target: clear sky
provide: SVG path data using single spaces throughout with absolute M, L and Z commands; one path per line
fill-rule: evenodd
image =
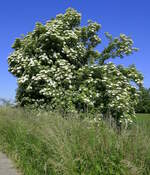
M 143 73 L 144 77 L 144 87 L 150 87 L 150 21 L 150 0 L 42 0 L 6 0 L 0 2 L 0 20 L 1 24 L 0 29 L 0 97 L 8 99 L 14 99 L 15 95 L 15 91 L 17 87 L 16 79 L 8 72 L 7 57 L 12 51 L 11 47 L 16 37 L 18 37 L 22 34 L 26 34 L 27 32 L 32 31 L 37 21 L 44 23 L 48 20 L 55 16 L 59 13 L 64 13 L 67 8 L 70 7 L 74 8 L 79 11 L 82 15 L 82 24 L 86 24 L 87 20 L 90 19 L 96 21 L 102 25 L 102 28 L 100 32 L 100 37 L 107 31 L 114 35 L 112 36 L 117 36 L 121 33 L 124 33 L 132 37 L 134 41 L 134 46 L 138 47 L 140 50 L 132 56 L 124 58 L 123 60 L 118 59 L 114 62 L 118 64 L 123 64 L 126 66 L 133 63 L 136 65 L 137 69 Z M 105 46 L 106 40 L 97 48 L 100 50 Z

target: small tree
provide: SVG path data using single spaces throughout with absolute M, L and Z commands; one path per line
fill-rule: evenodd
M 37 23 L 35 29 L 22 38 L 16 40 L 13 46 L 14 52 L 8 57 L 9 71 L 18 78 L 18 88 L 16 98 L 17 102 L 20 106 L 31 105 L 43 107 L 49 106 L 52 109 L 60 107 L 64 110 L 75 111 L 100 111 L 106 116 L 108 115 L 114 117 L 118 122 L 122 122 L 124 119 L 132 122 L 132 118 L 134 115 L 134 107 L 137 102 L 137 90 L 131 83 L 131 81 L 135 82 L 139 87 L 141 85 L 142 75 L 135 70 L 137 69 L 133 66 L 125 69 L 122 65 L 117 66 L 112 63 L 107 63 L 107 59 L 119 57 L 122 58 L 126 55 L 129 55 L 138 50 L 132 46 L 133 44 L 132 39 L 121 33 L 118 38 L 114 38 L 108 33 L 105 34 L 109 41 L 108 45 L 101 53 L 95 50 L 95 48 L 101 41 L 98 35 L 98 32 L 101 27 L 98 23 L 89 21 L 87 26 L 80 27 L 81 15 L 76 11 L 69 8 L 66 13 L 57 15 L 56 18 L 49 21 L 44 25 Z

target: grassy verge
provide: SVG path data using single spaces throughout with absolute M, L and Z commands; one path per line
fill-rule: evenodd
M 129 130 L 128 131 L 124 131 L 119 135 L 112 129 L 108 128 L 102 121 L 98 122 L 88 119 L 82 120 L 77 116 L 71 116 L 66 119 L 61 117 L 60 114 L 49 112 L 50 113 L 42 112 L 38 115 L 30 111 L 26 111 L 19 109 L 13 109 L 6 107 L 2 107 L 0 110 L 0 149 L 12 158 L 25 175 L 150 175 L 150 169 L 150 120 L 142 120 L 140 116 L 138 116 L 138 123 Z

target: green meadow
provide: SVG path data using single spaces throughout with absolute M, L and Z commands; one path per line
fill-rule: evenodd
M 32 111 L 7 107 L 0 107 L 0 149 L 15 161 L 17 167 L 26 175 L 150 175 L 150 114 L 137 114 L 137 122 L 131 127 L 126 130 L 122 129 L 121 133 L 119 133 L 105 122 L 101 120 L 93 120 L 91 116 L 85 117 L 79 114 L 73 115 L 67 115 L 62 117 L 60 113 L 56 112 L 47 112 L 43 111 L 39 112 Z

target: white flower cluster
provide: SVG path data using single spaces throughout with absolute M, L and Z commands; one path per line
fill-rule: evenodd
M 90 106 L 90 104 L 94 104 L 95 109 L 97 105 L 97 107 L 101 110 L 99 111 L 108 110 L 109 110 L 115 118 L 118 114 L 119 115 L 123 117 L 119 117 L 121 122 L 122 122 L 126 119 L 131 123 L 133 118 L 135 117 L 134 111 L 134 107 L 137 102 L 138 91 L 137 91 L 135 87 L 131 85 L 130 80 L 131 82 L 131 76 L 129 77 L 125 76 L 120 69 L 116 67 L 113 63 L 109 63 L 102 66 L 94 65 L 90 67 L 86 66 L 82 67 L 78 72 L 80 80 L 81 79 L 82 79 L 82 83 L 79 89 L 78 99 L 84 103 L 88 106 Z M 125 71 L 130 70 L 133 75 L 135 71 L 135 69 L 132 73 L 132 70 L 134 69 L 124 68 Z M 135 76 L 137 77 L 137 81 L 141 81 L 141 80 L 140 76 Z M 86 79 L 84 78 L 87 77 Z

